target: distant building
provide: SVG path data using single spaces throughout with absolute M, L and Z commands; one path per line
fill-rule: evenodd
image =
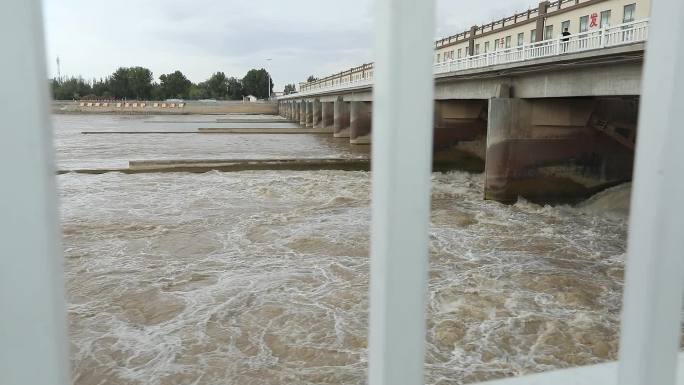
M 259 99 L 258 98 L 252 95 L 248 95 L 243 97 L 243 103 L 244 101 L 249 102 L 255 102 Z

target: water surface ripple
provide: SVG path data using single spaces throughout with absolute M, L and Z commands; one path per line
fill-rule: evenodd
M 74 384 L 261 384 L 364 384 L 367 364 L 368 269 L 370 174 L 365 172 L 323 171 L 250 171 L 230 173 L 109 174 L 97 175 L 67 174 L 59 176 Z M 483 176 L 456 172 L 433 175 L 426 372 L 428 384 L 458 384 L 615 359 L 627 223 L 623 215 L 606 214 L 598 204 L 583 208 L 539 206 L 522 201 L 512 206 L 482 200 Z M 153 158 L 168 149 L 149 150 L 133 144 L 126 151 L 102 150 L 111 159 L 123 160 L 129 151 Z M 72 151 L 72 144 L 58 133 L 58 149 L 64 161 L 83 162 Z M 177 152 L 211 150 L 215 144 L 195 143 L 174 146 Z M 312 139 L 301 135 L 298 143 L 290 154 L 304 156 Z M 353 154 L 334 143 L 334 152 Z M 625 200 L 624 188 L 613 193 Z M 253 156 L 261 155 L 259 147 L 251 149 Z

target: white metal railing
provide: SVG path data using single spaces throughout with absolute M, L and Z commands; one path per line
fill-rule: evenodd
M 567 37 L 560 37 L 543 41 L 466 57 L 436 64 L 433 66 L 435 74 L 449 73 L 505 64 L 582 52 L 636 43 L 645 42 L 648 37 L 649 19 L 641 20 L 585 32 Z M 303 96 L 323 92 L 332 92 L 346 89 L 369 86 L 373 84 L 373 64 L 363 65 L 363 71 L 354 69 L 345 72 L 339 75 L 308 83 L 301 83 L 299 93 L 289 97 Z
M 370 296 L 369 385 L 423 385 L 425 312 L 429 223 L 432 85 L 428 55 L 431 45 L 433 0 L 379 0 L 377 43 L 379 70 L 373 137 L 373 180 Z M 5 42 L 6 59 L 0 62 L 1 95 L 0 114 L 7 123 L 0 146 L 0 164 L 4 177 L 0 195 L 0 377 L 1 385 L 66 385 L 69 381 L 64 295 L 55 184 L 48 113 L 48 100 L 40 0 L 8 0 L 0 8 L 0 34 L 14 37 Z M 681 102 L 677 97 L 684 84 L 684 74 L 679 67 L 684 60 L 684 39 L 680 20 L 684 15 L 684 3 L 679 0 L 659 0 L 654 7 L 655 28 L 646 55 L 639 126 L 646 129 L 637 142 L 621 332 L 619 363 L 570 369 L 496 382 L 501 385 L 598 385 L 670 385 L 684 382 L 681 374 L 677 377 L 679 343 L 684 269 L 684 202 L 684 165 L 680 156 L 684 133 L 681 129 Z M 607 32 L 604 42 L 625 31 L 628 35 L 638 32 L 625 30 Z M 417 49 L 418 55 L 409 55 L 406 48 Z

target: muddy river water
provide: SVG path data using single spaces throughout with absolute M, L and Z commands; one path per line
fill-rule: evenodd
M 366 172 L 312 170 L 145 174 L 59 175 L 72 366 L 74 384 L 255 384 L 365 384 L 367 360 L 370 174 Z M 483 176 L 456 171 L 433 174 L 426 377 L 427 384 L 457 384 L 605 361 L 616 358 L 627 222 L 625 213 L 630 186 L 620 186 L 579 207 L 535 205 L 522 200 L 511 206 L 482 200 Z M 62 169 L 119 166 L 138 159 L 368 157 L 368 148 L 351 147 L 346 140 L 323 135 L 80 135 L 81 130 L 189 130 L 205 126 L 216 117 L 139 117 L 54 115 L 58 167 Z

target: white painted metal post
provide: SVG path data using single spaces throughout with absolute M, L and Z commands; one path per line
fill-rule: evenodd
M 55 171 L 53 167 L 51 130 L 48 112 L 47 79 L 40 0 L 7 0 L 2 3 L 0 14 L 0 34 L 3 38 L 3 55 L 0 61 L 0 123 L 0 175 L 2 179 L 0 187 L 0 384 L 5 385 L 64 385 L 68 383 L 68 373 L 62 263 L 58 232 L 56 204 Z
M 635 172 L 629 230 L 628 251 L 620 347 L 619 384 L 624 385 L 669 385 L 675 382 L 680 330 L 680 318 L 684 285 L 684 204 L 681 200 L 684 195 L 684 165 L 681 148 L 684 141 L 684 131 L 681 126 L 684 83 L 684 25 L 680 22 L 684 16 L 684 3 L 680 0 L 660 0 L 653 3 L 652 29 L 646 53 L 636 156 Z
M 423 385 L 425 330 L 425 301 L 427 277 L 429 214 L 430 205 L 433 92 L 434 0 L 377 0 L 376 7 L 375 79 L 373 113 L 371 264 L 369 364 L 369 384 L 374 385 Z

